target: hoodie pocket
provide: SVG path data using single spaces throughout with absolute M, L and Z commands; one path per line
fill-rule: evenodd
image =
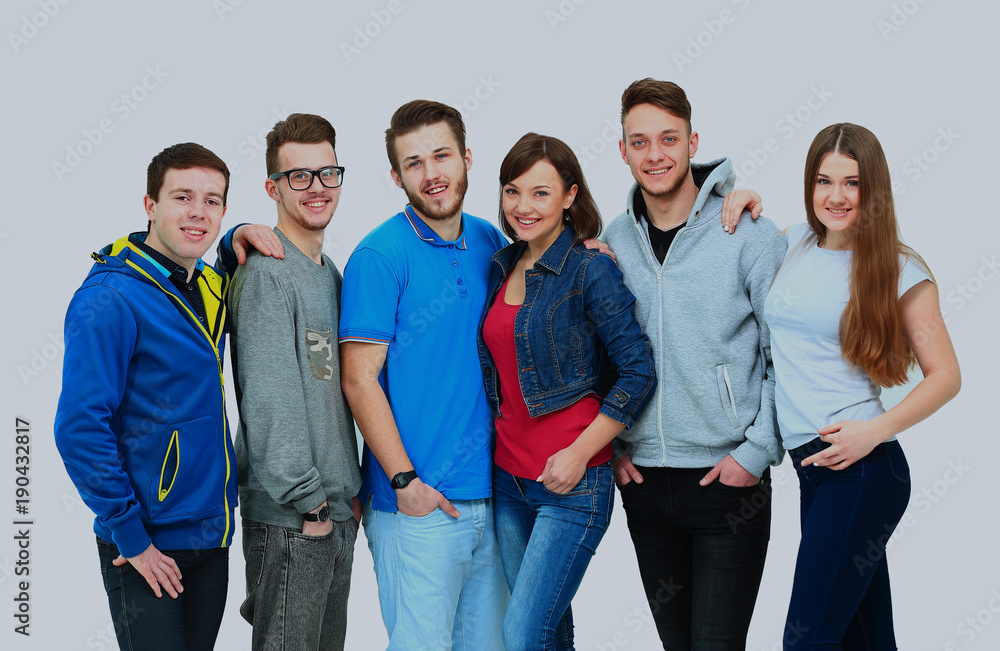
M 190 421 L 172 424 L 163 431 L 157 453 L 157 464 L 149 485 L 148 505 L 150 518 L 156 520 L 189 519 L 193 516 L 203 517 L 222 513 L 225 498 L 226 466 L 224 443 L 215 418 L 204 417 Z
M 720 364 L 715 367 L 722 409 L 726 412 L 732 427 L 738 427 L 739 421 L 735 399 L 732 388 L 730 377 L 726 365 Z

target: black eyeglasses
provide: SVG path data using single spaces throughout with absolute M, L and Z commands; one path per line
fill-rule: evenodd
M 268 178 L 276 181 L 283 176 L 287 178 L 289 186 L 292 190 L 301 191 L 308 189 L 313 183 L 314 178 L 319 177 L 321 184 L 328 189 L 334 189 L 342 185 L 345 168 L 340 166 L 332 166 L 317 170 L 297 169 L 271 174 Z

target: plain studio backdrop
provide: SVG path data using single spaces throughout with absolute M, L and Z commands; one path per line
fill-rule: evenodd
M 92 264 L 89 254 L 126 233 L 144 228 L 145 169 L 152 156 L 169 144 L 195 140 L 219 154 L 233 170 L 225 228 L 246 221 L 275 224 L 276 209 L 264 191 L 263 138 L 276 120 L 296 111 L 323 114 L 338 129 L 338 161 L 347 168 L 342 198 L 327 233 L 325 250 L 341 269 L 360 237 L 403 207 L 406 197 L 390 182 L 383 135 L 394 109 L 413 98 L 435 99 L 461 108 L 474 160 L 465 210 L 494 222 L 498 210 L 498 164 L 515 140 L 529 130 L 559 137 L 576 150 L 607 224 L 622 211 L 632 179 L 618 152 L 620 94 L 630 81 L 647 76 L 676 81 L 688 92 L 701 141 L 696 162 L 730 155 L 742 186 L 761 193 L 767 215 L 782 228 L 803 220 L 802 173 L 807 146 L 822 127 L 845 120 L 865 125 L 879 137 L 889 161 L 902 235 L 930 264 L 963 371 L 964 387 L 958 398 L 900 438 L 912 466 L 912 497 L 907 515 L 888 545 L 899 647 L 910 650 L 1000 649 L 1000 564 L 996 559 L 995 459 L 1000 451 L 995 420 L 1000 241 L 994 186 L 998 50 L 994 28 L 1000 13 L 992 3 L 886 0 L 828 3 L 746 0 L 674 3 L 555 0 L 482 3 L 382 0 L 342 3 L 271 3 L 249 0 L 208 0 L 162 3 L 13 0 L 1 10 L 5 212 L 0 223 L 0 259 L 5 309 L 0 387 L 3 396 L 0 504 L 0 608 L 4 649 L 116 649 L 91 527 L 93 514 L 81 503 L 53 445 L 52 428 L 61 379 L 63 322 L 66 306 Z M 620 505 L 573 604 L 579 650 L 653 649 L 658 646 Z M 798 482 L 788 462 L 774 470 L 774 511 L 771 544 L 747 648 L 753 651 L 779 649 L 798 539 Z M 356 549 L 347 648 L 380 649 L 385 643 L 370 555 L 362 533 Z M 14 449 L 17 417 L 30 421 L 30 541 L 28 565 L 17 566 Z M 230 594 L 218 649 L 249 649 L 250 629 L 237 612 L 244 593 L 242 548 L 238 528 L 231 558 Z M 20 581 L 29 580 L 30 638 L 14 633 Z M 236 423 L 236 402 L 227 368 L 230 423 Z M 886 393 L 887 404 L 898 401 L 904 390 Z

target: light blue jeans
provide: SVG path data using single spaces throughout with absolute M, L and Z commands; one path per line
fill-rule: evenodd
M 607 463 L 586 470 L 580 482 L 567 494 L 554 494 L 539 482 L 514 476 L 494 465 L 494 496 L 502 564 L 512 596 L 503 624 L 503 639 L 506 651 L 569 651 L 573 649 L 573 628 L 570 604 L 610 521 L 613 505 L 614 486 L 611 465 Z
M 453 651 L 502 651 L 501 626 L 509 596 L 500 562 L 491 499 L 451 500 L 461 515 L 456 519 L 437 509 L 426 516 L 418 517 L 373 509 L 370 500 L 365 505 L 363 524 L 373 558 L 382 616 L 389 638 L 388 651 L 416 650 Z

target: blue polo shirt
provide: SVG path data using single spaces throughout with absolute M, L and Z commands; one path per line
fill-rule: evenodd
M 388 345 L 387 358 L 379 379 L 391 407 L 405 449 L 422 481 L 440 491 L 448 499 L 477 499 L 491 496 L 492 417 L 484 390 L 477 346 L 477 329 L 486 304 L 492 255 L 507 244 L 499 230 L 484 220 L 463 213 L 461 237 L 455 241 L 444 241 L 408 207 L 376 228 L 360 242 L 345 266 L 341 300 L 340 343 L 354 341 Z M 365 500 L 372 494 L 374 509 L 397 511 L 395 494 L 383 469 L 366 444 L 363 455 L 361 497 Z

